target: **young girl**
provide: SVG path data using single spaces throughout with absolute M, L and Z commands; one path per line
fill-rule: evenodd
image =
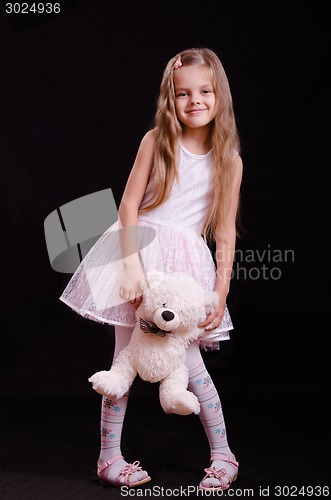
M 192 343 L 187 350 L 187 365 L 189 369 L 189 389 L 198 397 L 201 408 L 199 416 L 210 445 L 210 464 L 199 486 L 203 490 L 215 490 L 227 489 L 238 475 L 238 464 L 228 444 L 220 400 L 216 389 L 205 367 L 200 349 L 202 344 L 218 348 L 218 341 L 229 338 L 228 331 L 233 328 L 226 304 L 232 268 L 236 237 L 236 226 L 242 171 L 242 163 L 239 153 L 239 143 L 228 81 L 220 60 L 209 48 L 183 50 L 168 62 L 163 75 L 155 120 L 155 128 L 147 132 L 142 140 L 119 207 L 119 220 L 101 236 L 80 265 L 61 296 L 61 300 L 80 314 L 93 320 L 115 325 L 115 345 L 114 358 L 128 344 L 135 321 L 135 310 L 143 300 L 139 284 L 146 271 L 160 268 L 166 273 L 181 271 L 189 273 L 208 290 L 215 290 L 219 296 L 219 304 L 200 326 L 205 329 L 203 341 Z M 138 462 L 127 463 L 121 454 L 121 435 L 128 394 L 119 400 L 112 401 L 103 395 L 101 422 L 101 449 L 97 467 L 100 481 L 104 484 L 120 487 L 141 485 L 151 479 Z M 216 266 L 205 240 L 213 240 L 216 245 Z

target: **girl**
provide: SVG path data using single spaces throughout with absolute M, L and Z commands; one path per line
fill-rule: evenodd
M 229 289 L 236 238 L 236 224 L 242 175 L 242 163 L 239 153 L 239 142 L 228 81 L 220 60 L 210 48 L 184 50 L 170 59 L 164 71 L 155 119 L 155 128 L 147 132 L 142 140 L 119 207 L 119 221 L 106 231 L 92 248 L 75 273 L 61 296 L 61 300 L 85 317 L 115 325 L 115 345 L 114 358 L 129 341 L 135 321 L 135 310 L 143 300 L 139 284 L 146 270 L 161 269 L 167 273 L 182 271 L 189 273 L 208 290 L 214 289 L 219 294 L 219 304 L 200 326 L 205 329 L 203 341 L 192 343 L 187 350 L 187 365 L 190 371 L 189 388 L 199 399 L 201 410 L 199 416 L 210 445 L 211 463 L 198 487 L 214 491 L 228 488 L 237 476 L 238 464 L 228 444 L 220 400 L 216 389 L 205 367 L 200 349 L 201 345 L 218 348 L 218 341 L 229 338 L 228 331 L 233 328 L 226 304 L 226 299 Z M 119 487 L 140 485 L 151 479 L 137 461 L 129 465 L 121 455 L 121 434 L 128 395 L 117 401 L 111 401 L 104 395 L 102 402 L 101 433 L 101 448 L 98 464 L 98 475 L 102 483 Z M 206 241 L 214 240 L 216 245 L 216 267 Z

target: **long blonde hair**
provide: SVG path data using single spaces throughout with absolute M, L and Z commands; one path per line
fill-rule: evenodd
M 211 142 L 214 162 L 214 177 L 212 202 L 203 229 L 203 236 L 208 239 L 214 239 L 222 234 L 222 222 L 225 218 L 229 209 L 233 159 L 235 151 L 240 152 L 240 144 L 234 114 L 231 94 L 227 77 L 223 67 L 217 55 L 211 50 L 207 48 L 192 48 L 176 54 L 168 63 L 163 74 L 154 122 L 155 130 L 155 159 L 154 166 L 151 172 L 152 194 L 147 203 L 142 206 L 140 213 L 154 209 L 165 201 L 169 196 L 174 179 L 178 177 L 177 162 L 177 155 L 178 139 L 182 132 L 182 127 L 175 110 L 175 92 L 173 78 L 175 63 L 180 55 L 183 67 L 198 64 L 210 68 L 215 95 L 215 116 L 213 123 Z

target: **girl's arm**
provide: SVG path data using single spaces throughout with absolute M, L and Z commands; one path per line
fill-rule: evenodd
M 140 263 L 138 252 L 136 235 L 138 218 L 138 210 L 145 193 L 150 174 L 153 164 L 154 155 L 155 137 L 154 131 L 152 129 L 143 137 L 134 163 L 127 182 L 119 208 L 119 223 L 121 239 L 121 246 L 123 258 L 123 270 L 120 288 L 120 294 L 121 298 L 127 301 L 131 301 L 137 307 L 142 299 L 139 283 L 143 276 L 143 272 Z
M 215 289 L 219 296 L 219 303 L 214 312 L 207 316 L 207 320 L 198 326 L 208 329 L 212 329 L 216 327 L 221 323 L 224 313 L 226 303 L 226 299 L 229 291 L 233 264 L 236 241 L 236 217 L 238 206 L 243 167 L 241 157 L 237 155 L 234 160 L 233 168 L 234 170 L 231 190 L 230 207 L 227 219 L 223 227 L 222 237 L 215 240 L 216 244 L 216 257 L 217 273 Z

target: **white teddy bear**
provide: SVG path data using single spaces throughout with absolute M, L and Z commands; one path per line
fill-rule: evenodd
M 137 374 L 145 381 L 152 382 L 160 382 L 159 393 L 161 406 L 166 413 L 175 413 L 180 415 L 199 414 L 200 406 L 198 400 L 194 394 L 187 390 L 188 382 L 188 370 L 185 364 L 186 356 L 186 349 L 191 342 L 197 340 L 205 331 L 197 326 L 205 320 L 207 315 L 216 305 L 218 301 L 218 295 L 214 292 L 206 292 L 190 275 L 180 272 L 173 273 L 167 275 L 157 270 L 146 274 L 141 283 L 143 299 L 136 312 L 136 323 L 129 343 L 118 355 L 109 371 L 99 371 L 89 378 L 94 390 L 112 400 L 120 399 L 130 388 Z

